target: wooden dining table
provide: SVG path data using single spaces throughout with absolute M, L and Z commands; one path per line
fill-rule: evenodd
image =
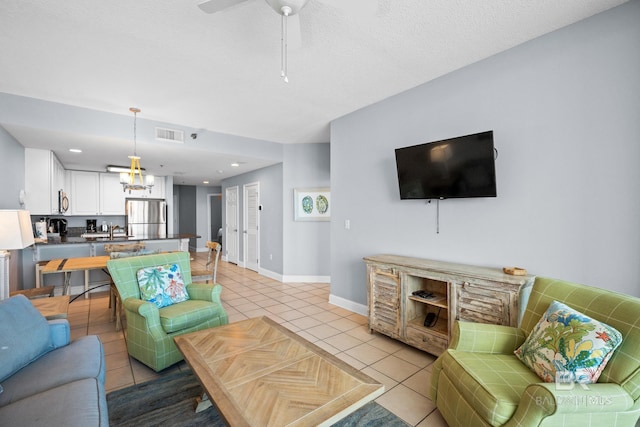
M 102 270 L 108 274 L 107 265 L 107 261 L 110 260 L 110 256 L 106 255 L 104 256 L 82 257 L 56 259 L 50 260 L 42 270 L 42 274 L 55 273 L 64 273 L 63 290 L 62 295 L 68 295 L 70 288 L 70 281 L 71 273 L 77 271 L 84 271 L 84 278 L 85 298 L 88 298 L 89 283 L 89 274 L 91 270 Z

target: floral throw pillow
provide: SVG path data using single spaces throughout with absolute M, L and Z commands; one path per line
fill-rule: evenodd
M 613 353 L 623 339 L 620 332 L 610 326 L 589 317 L 555 300 L 549 307 L 522 346 L 513 353 L 545 382 L 575 382 L 587 384 L 596 382 Z
M 138 270 L 137 275 L 141 295 L 141 299 L 154 303 L 159 308 L 165 307 L 180 302 L 185 301 L 189 299 L 185 286 L 179 265 L 175 264 L 164 265 L 149 267 Z

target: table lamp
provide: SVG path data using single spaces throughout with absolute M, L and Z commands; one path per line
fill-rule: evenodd
M 10 268 L 9 264 L 10 256 L 9 250 L 22 249 L 34 244 L 34 239 L 31 221 L 29 211 L 25 210 L 0 210 L 0 300 L 8 298 L 10 291 L 9 272 Z

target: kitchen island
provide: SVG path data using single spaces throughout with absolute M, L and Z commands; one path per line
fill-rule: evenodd
M 156 251 L 189 251 L 189 239 L 200 237 L 193 234 L 176 234 L 161 238 L 148 239 L 135 237 L 120 236 L 116 234 L 113 238 L 105 237 L 92 237 L 58 236 L 50 238 L 45 242 L 37 242 L 31 247 L 23 250 L 22 262 L 23 282 L 25 289 L 36 287 L 37 282 L 40 286 L 56 286 L 56 295 L 61 293 L 63 281 L 63 275 L 54 273 L 43 276 L 40 284 L 40 273 L 45 261 L 62 258 L 92 257 L 108 255 L 104 250 L 104 244 L 136 242 L 145 242 L 145 250 Z M 108 290 L 107 286 L 99 287 L 110 283 L 109 275 L 99 269 L 90 272 L 90 285 L 98 292 Z M 70 279 L 71 294 L 76 295 L 84 292 L 84 274 L 75 272 Z

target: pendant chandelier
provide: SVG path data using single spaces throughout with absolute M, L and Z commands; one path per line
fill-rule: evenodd
M 136 130 L 137 115 L 141 110 L 135 107 L 130 107 L 129 110 L 134 113 L 134 152 L 133 156 L 127 156 L 130 160 L 130 172 L 120 172 L 120 182 L 123 186 L 123 191 L 129 190 L 130 195 L 132 190 L 149 190 L 150 194 L 154 183 L 154 175 L 147 175 L 143 178 L 140 162 L 140 158 L 137 154 L 137 139 Z M 136 182 L 136 177 L 139 180 Z

